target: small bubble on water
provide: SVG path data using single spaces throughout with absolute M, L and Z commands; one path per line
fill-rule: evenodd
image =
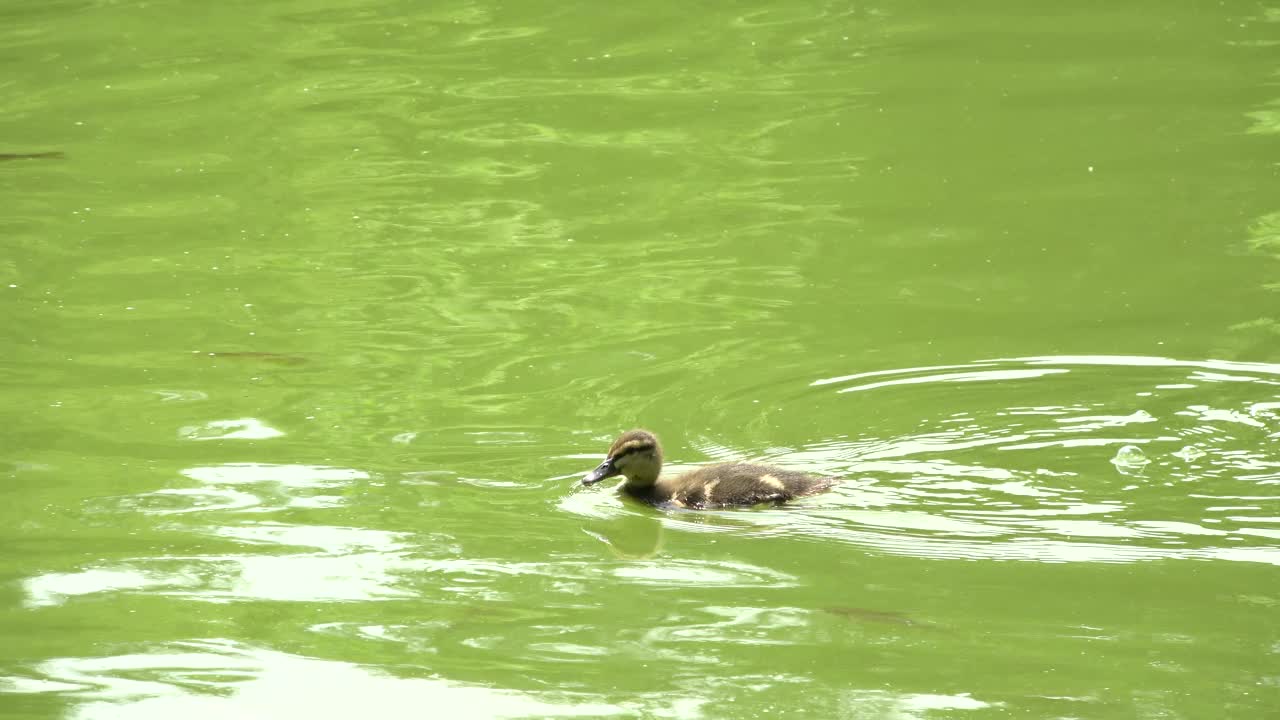
M 1132 445 L 1125 445 L 1120 448 L 1115 456 L 1111 461 L 1116 466 L 1121 469 L 1133 470 L 1140 469 L 1149 463 L 1150 461 L 1139 447 Z
M 1207 454 L 1206 451 L 1193 445 L 1189 445 L 1182 448 L 1173 454 L 1182 459 L 1188 461 L 1192 461 L 1200 458 Z

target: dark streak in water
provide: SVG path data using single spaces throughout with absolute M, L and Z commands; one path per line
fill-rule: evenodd
M 821 609 L 825 612 L 859 622 L 892 625 L 920 627 L 931 627 L 930 623 L 925 623 L 915 620 L 903 613 L 894 611 L 887 611 L 845 606 L 832 606 Z
M 32 160 L 35 159 L 65 159 L 65 154 L 60 151 L 48 151 L 50 152 L 28 153 L 0 153 L 0 161 Z

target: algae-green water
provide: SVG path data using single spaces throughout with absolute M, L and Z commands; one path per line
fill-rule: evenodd
M 132 2 L 11 0 L 0 7 L 0 718 L 1019 718 L 1275 718 L 1280 702 L 1280 7 L 1265 3 L 761 2 L 620 4 L 531 2 Z M 835 491 L 788 506 L 692 513 L 658 510 L 576 482 L 629 427 L 659 432 L 672 469 L 740 457 L 844 478 Z

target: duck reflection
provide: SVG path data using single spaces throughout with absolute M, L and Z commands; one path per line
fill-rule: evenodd
M 607 545 L 616 557 L 627 559 L 647 559 L 657 554 L 662 547 L 663 529 L 661 521 L 651 513 L 646 513 L 638 507 L 619 516 L 594 521 L 583 528 L 584 532 Z

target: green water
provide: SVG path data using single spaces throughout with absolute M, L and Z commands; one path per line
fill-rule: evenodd
M 1280 716 L 1280 84 L 1280 7 L 1250 2 L 1045 5 L 1007 2 L 725 3 L 96 2 L 11 0 L 0 8 L 0 153 L 65 153 L 0 161 L 0 718 L 560 717 L 733 718 L 1255 718 Z M 659 431 L 674 466 L 745 457 L 848 478 L 836 491 L 785 508 L 663 513 L 575 483 L 618 432 L 639 425 Z M 1129 444 L 1149 462 L 1112 463 Z

